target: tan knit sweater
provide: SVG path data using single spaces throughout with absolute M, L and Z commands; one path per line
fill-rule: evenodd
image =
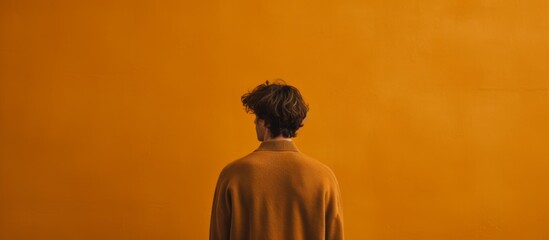
M 263 141 L 255 151 L 243 157 L 228 164 L 221 172 L 216 186 L 211 214 L 210 235 L 210 240 L 298 240 L 343 239 L 343 218 L 339 187 L 336 177 L 330 168 L 318 161 L 300 152 L 293 141 L 279 140 Z

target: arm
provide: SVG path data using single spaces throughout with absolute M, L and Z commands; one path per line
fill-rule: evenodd
M 344 240 L 343 219 L 343 214 L 341 200 L 341 196 L 338 182 L 332 172 L 333 180 L 329 191 L 327 195 L 326 218 L 325 220 L 326 226 L 325 240 Z
M 223 176 L 223 170 L 219 177 L 216 185 L 212 207 L 210 225 L 210 229 L 209 240 L 226 240 L 230 239 L 231 219 L 231 204 L 226 185 Z

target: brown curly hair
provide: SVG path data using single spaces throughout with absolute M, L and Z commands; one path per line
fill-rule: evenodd
M 268 80 L 251 91 L 249 91 L 240 98 L 247 113 L 254 113 L 260 119 L 264 119 L 266 127 L 270 130 L 270 134 L 272 138 L 282 135 L 287 138 L 297 136 L 296 132 L 299 128 L 304 126 L 303 121 L 306 117 L 309 107 L 304 101 L 298 89 L 285 83 L 283 79 L 275 79 L 275 83 L 269 83 Z

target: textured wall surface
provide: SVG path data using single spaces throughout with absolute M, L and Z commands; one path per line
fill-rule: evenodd
M 300 150 L 330 166 L 338 176 L 342 191 L 346 237 L 360 240 L 549 239 L 549 2 L 544 0 L 514 1 L 427 0 L 423 1 L 255 1 L 247 0 L 225 1 L 105 1 L 28 1 L 0 0 L 0 239 L 207 239 L 212 196 L 218 174 L 224 165 L 254 150 L 259 144 L 255 138 L 254 117 L 243 112 L 239 96 L 268 79 L 281 78 L 299 88 L 312 109 L 295 141 Z

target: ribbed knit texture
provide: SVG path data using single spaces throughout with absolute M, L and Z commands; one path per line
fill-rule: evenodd
M 228 164 L 220 173 L 215 191 L 211 215 L 210 230 L 210 240 L 300 240 L 343 239 L 343 218 L 339 187 L 336 177 L 330 168 L 322 163 L 302 153 L 297 147 L 293 141 L 279 140 L 263 141 L 255 151 L 243 157 Z

